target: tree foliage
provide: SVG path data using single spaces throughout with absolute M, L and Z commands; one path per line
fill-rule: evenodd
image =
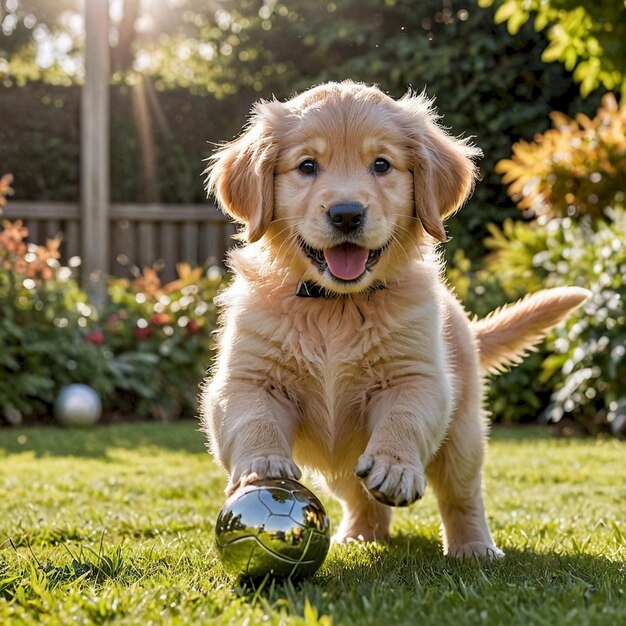
M 204 202 L 201 176 L 202 160 L 212 151 L 208 143 L 230 139 L 241 128 L 253 101 L 259 98 L 283 98 L 320 81 L 350 78 L 379 85 L 393 96 L 401 96 L 409 86 L 433 96 L 444 123 L 456 133 L 473 136 L 485 155 L 481 162 L 481 178 L 468 205 L 449 223 L 454 246 L 472 242 L 484 235 L 486 223 L 517 214 L 495 171 L 495 162 L 510 155 L 510 145 L 521 137 L 528 140 L 547 128 L 550 110 L 593 112 L 596 97 L 584 103 L 568 72 L 561 65 L 541 62 L 540 52 L 546 40 L 528 24 L 514 37 L 493 22 L 493 12 L 480 9 L 473 0 L 345 0 L 338 2 L 227 0 L 217 4 L 203 0 L 187 0 L 176 5 L 170 0 L 150 0 L 151 12 L 132 19 L 130 0 L 124 2 L 124 14 L 114 16 L 112 122 L 112 193 L 115 201 L 140 201 L 147 186 L 141 178 L 141 140 L 137 132 L 129 94 L 140 79 L 146 87 L 155 152 L 157 195 L 160 201 Z M 76 196 L 78 172 L 77 90 L 52 88 L 48 84 L 30 83 L 22 89 L 7 89 L 0 100 L 0 116 L 4 121 L 4 164 L 19 180 L 18 194 L 23 198 L 71 199 Z M 469 245 L 478 256 L 482 249 Z
M 81 8 L 81 0 L 0 0 L 0 77 L 6 81 L 16 81 L 19 85 L 29 81 L 45 79 L 50 83 L 68 85 L 82 75 L 82 48 L 83 40 Z
M 524 24 L 534 16 L 534 27 L 538 30 L 547 29 L 547 36 L 550 43 L 543 53 L 543 58 L 546 62 L 559 61 L 569 70 L 574 72 L 574 77 L 580 84 L 581 93 L 585 96 L 601 85 L 610 90 L 618 90 L 626 97 L 626 6 L 622 0 L 597 0 L 593 2 L 582 0 L 477 0 L 482 7 L 490 7 L 495 4 L 498 8 L 494 19 L 499 23 L 506 22 L 510 34 L 516 34 Z

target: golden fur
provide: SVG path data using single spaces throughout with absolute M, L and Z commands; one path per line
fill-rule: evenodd
M 483 373 L 511 364 L 587 297 L 583 289 L 545 290 L 473 324 L 444 282 L 435 243 L 445 240 L 444 220 L 458 209 L 472 189 L 478 150 L 465 140 L 452 137 L 439 126 L 428 99 L 410 94 L 397 102 L 373 87 L 346 82 L 319 86 L 283 103 L 267 102 L 256 105 L 249 126 L 241 136 L 217 152 L 210 167 L 208 185 L 225 212 L 244 225 L 245 245 L 229 254 L 234 280 L 218 299 L 223 310 L 219 354 L 213 374 L 203 389 L 202 420 L 213 453 L 229 473 L 229 490 L 262 477 L 300 477 L 299 465 L 319 472 L 343 505 L 344 515 L 336 539 L 386 539 L 393 505 L 407 505 L 423 496 L 427 480 L 435 491 L 444 526 L 444 552 L 456 556 L 502 556 L 488 529 L 483 510 L 481 476 L 486 428 L 481 409 Z M 306 254 L 303 244 L 315 250 L 380 250 L 380 259 L 354 280 L 339 280 L 328 264 L 319 266 Z M 364 223 L 352 233 L 339 232 L 329 219 L 329 208 L 347 203 L 364 208 Z M 306 298 L 295 295 L 301 280 L 323 288 L 327 297 Z M 388 172 L 378 173 L 372 168 L 378 158 L 392 165 Z M 299 169 L 306 159 L 316 162 L 313 175 Z

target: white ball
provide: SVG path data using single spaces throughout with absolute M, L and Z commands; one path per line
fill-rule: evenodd
M 99 420 L 101 416 L 102 408 L 101 400 L 94 389 L 84 384 L 73 384 L 62 389 L 55 404 L 54 411 L 57 421 L 66 426 L 90 426 L 96 424 Z

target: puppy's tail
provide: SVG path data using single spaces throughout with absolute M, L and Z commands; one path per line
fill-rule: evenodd
M 486 318 L 472 322 L 472 326 L 477 343 L 481 368 L 491 373 L 503 372 L 506 367 L 520 363 L 525 354 L 544 338 L 549 330 L 556 326 L 589 297 L 590 292 L 585 289 L 576 287 L 561 287 L 541 291 L 531 294 L 516 302 L 502 307 L 492 312 Z

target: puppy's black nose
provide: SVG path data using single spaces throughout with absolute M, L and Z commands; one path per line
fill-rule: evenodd
M 331 222 L 337 229 L 347 234 L 361 227 L 365 218 L 365 209 L 360 203 L 348 203 L 344 204 L 338 204 L 331 207 L 327 213 Z

